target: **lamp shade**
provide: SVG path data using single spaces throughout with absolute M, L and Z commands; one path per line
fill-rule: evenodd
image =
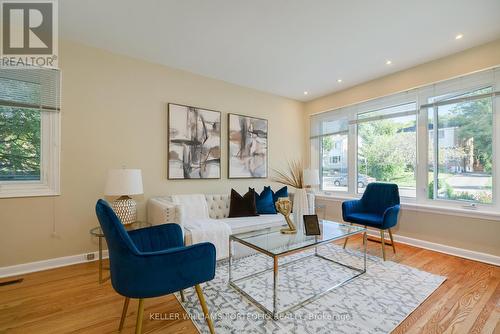
M 320 183 L 319 174 L 319 170 L 317 169 L 305 169 L 304 172 L 304 184 L 308 186 L 312 186 L 319 185 Z
M 134 195 L 143 194 L 142 174 L 140 169 L 111 169 L 113 170 L 108 170 L 108 174 L 105 189 L 105 195 L 111 196 L 115 196 Z

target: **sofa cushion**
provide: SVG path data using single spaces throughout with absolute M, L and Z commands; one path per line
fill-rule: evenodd
M 245 195 L 241 196 L 238 192 L 231 188 L 231 194 L 229 216 L 227 217 L 239 217 L 256 216 L 258 215 L 256 207 L 255 194 L 255 190 L 249 190 Z
M 270 186 L 265 186 L 264 189 L 265 190 L 267 189 L 271 191 L 273 198 L 273 202 L 276 203 L 278 199 L 284 197 L 288 197 L 288 191 L 287 186 L 282 187 L 282 188 L 275 192 L 273 191 L 272 190 Z
M 276 214 L 276 210 L 271 189 L 265 187 L 263 191 L 259 194 L 255 192 L 256 203 L 257 213 L 260 214 Z M 255 189 L 249 188 L 249 190 L 253 190 Z

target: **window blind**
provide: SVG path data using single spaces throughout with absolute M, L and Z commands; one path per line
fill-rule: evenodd
M 476 100 L 482 99 L 486 98 L 491 97 L 491 98 L 500 96 L 500 91 L 495 91 L 497 92 L 493 92 L 475 95 L 471 96 L 461 97 L 445 100 L 433 102 L 432 103 L 422 104 L 419 109 L 424 109 L 437 107 L 447 105 L 469 102 Z
M 440 106 L 472 101 L 489 97 L 494 98 L 500 96 L 500 88 L 495 86 L 493 91 L 482 94 L 470 94 L 459 96 L 438 98 L 443 94 L 446 94 L 451 91 L 462 91 L 465 93 L 470 92 L 474 87 L 479 90 L 486 87 L 492 83 L 497 82 L 500 77 L 500 67 L 493 68 L 424 86 L 388 96 L 378 98 L 352 105 L 317 114 L 311 116 L 310 139 L 317 138 L 328 135 L 335 134 L 339 131 L 348 131 L 348 126 L 371 121 L 414 115 L 423 110 Z M 333 130 L 324 125 L 336 121 L 340 121 L 343 125 L 340 130 L 337 128 Z M 437 97 L 429 101 L 419 100 L 418 95 L 425 94 Z M 394 110 L 385 114 L 377 114 L 373 111 L 382 110 L 387 111 L 387 108 L 392 105 Z M 418 101 L 411 105 L 408 101 Z M 402 107 L 405 108 L 397 110 Z
M 19 108 L 29 108 L 40 109 L 44 111 L 60 111 L 60 99 L 61 77 L 60 70 L 44 68 L 33 68 L 0 68 L 0 106 Z

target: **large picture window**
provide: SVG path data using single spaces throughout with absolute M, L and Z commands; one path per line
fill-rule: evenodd
M 439 105 L 428 109 L 429 161 L 429 174 L 428 197 L 433 200 L 439 199 L 463 201 L 491 204 L 493 200 L 492 186 L 493 182 L 493 111 L 492 86 L 463 94 L 447 94 L 443 96 L 433 97 L 428 100 L 431 104 L 439 102 Z M 475 99 L 467 101 L 467 97 Z
M 416 139 L 417 120 L 416 115 L 416 103 L 412 102 L 401 105 L 393 106 L 374 111 L 358 114 L 357 127 L 358 140 L 357 169 L 357 186 L 359 194 L 363 192 L 367 184 L 376 181 L 390 182 L 398 184 L 401 196 L 416 197 L 416 156 L 417 152 Z
M 348 192 L 348 122 L 347 118 L 342 118 L 335 120 L 326 120 L 318 122 L 313 130 L 311 139 L 313 148 L 320 160 L 318 167 L 320 171 L 320 178 L 321 188 L 326 191 L 344 192 Z
M 498 114 L 500 107 L 500 67 L 450 80 L 322 113 L 311 116 L 311 168 L 319 168 L 321 177 L 321 190 L 330 195 L 360 197 L 370 182 L 390 182 L 398 185 L 403 204 L 422 205 L 432 208 L 457 209 L 461 212 L 465 209 L 485 212 L 489 215 L 500 212 L 500 166 L 494 158 L 500 156 L 500 134 L 498 130 Z

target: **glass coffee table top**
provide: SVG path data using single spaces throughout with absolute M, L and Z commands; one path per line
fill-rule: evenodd
M 148 222 L 141 221 L 137 221 L 135 222 L 123 225 L 126 230 L 129 231 L 146 227 L 148 227 L 152 226 L 152 224 Z M 99 237 L 104 237 L 104 235 L 100 226 L 95 226 L 97 227 L 92 228 L 89 232 L 91 235 Z
M 257 231 L 250 232 L 232 235 L 231 239 L 238 242 L 255 249 L 270 256 L 276 256 L 317 245 L 319 245 L 360 233 L 366 232 L 366 228 L 353 226 L 325 220 L 320 220 L 319 224 L 321 231 L 321 235 L 315 236 L 307 236 L 299 231 L 295 234 L 284 234 L 280 232 L 281 227 L 270 228 Z

